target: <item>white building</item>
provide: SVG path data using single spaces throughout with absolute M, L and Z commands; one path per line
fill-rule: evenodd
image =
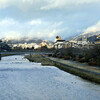
M 49 49 L 54 48 L 54 44 L 50 43 L 47 45 L 48 50 Z
M 54 45 L 55 48 L 58 49 L 63 48 L 65 45 L 64 41 L 66 40 L 57 40 Z
M 30 49 L 34 48 L 37 44 L 35 43 L 23 43 L 25 44 L 20 43 L 19 44 L 15 44 L 14 43 L 13 48 L 20 48 L 25 49 L 29 48 Z

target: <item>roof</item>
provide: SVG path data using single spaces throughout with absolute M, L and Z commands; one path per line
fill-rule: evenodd
M 64 42 L 66 40 L 58 40 L 55 42 Z
M 100 41 L 100 38 L 99 38 L 94 41 Z

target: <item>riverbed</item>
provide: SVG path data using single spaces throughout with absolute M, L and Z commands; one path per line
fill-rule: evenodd
M 62 71 L 59 69 L 53 66 L 42 66 L 41 63 L 37 63 L 29 62 L 26 58 L 25 60 L 24 55 L 15 55 L 13 56 L 3 57 L 1 61 L 0 62 L 0 100 L 100 100 L 100 85 L 84 80 L 81 78 L 77 76 L 75 76 L 66 72 Z

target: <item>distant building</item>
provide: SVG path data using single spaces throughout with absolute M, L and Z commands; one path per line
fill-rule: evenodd
M 0 43 L 2 43 L 2 40 L 0 38 Z
M 54 47 L 57 49 L 63 48 L 65 45 L 64 41 L 66 40 L 62 40 L 61 37 L 62 36 L 56 36 L 55 43 L 54 42 Z
M 100 39 L 96 39 L 95 42 L 95 44 L 100 44 Z
M 85 36 L 83 36 L 82 39 L 82 41 L 87 41 L 87 37 Z
M 95 39 L 95 44 L 100 44 L 100 35 L 98 35 L 96 41 Z
M 47 45 L 48 50 L 49 49 L 54 48 L 54 44 L 50 43 Z
M 82 38 L 82 45 L 86 45 L 87 43 L 87 38 L 88 37 L 84 36 Z
M 35 45 L 34 47 L 35 51 L 36 49 L 40 49 L 42 47 L 39 45 Z
M 13 44 L 13 49 L 31 49 L 36 48 L 34 47 L 38 45 L 35 43 L 23 43 L 25 44 L 20 43 L 18 44 Z
M 7 39 L 6 38 L 6 43 L 9 44 L 9 40 Z
M 41 47 L 46 46 L 47 46 L 47 45 L 46 41 L 44 41 L 41 43 L 40 44 Z
M 58 40 L 62 40 L 61 37 L 62 36 L 56 36 L 56 38 L 54 42 L 56 42 Z

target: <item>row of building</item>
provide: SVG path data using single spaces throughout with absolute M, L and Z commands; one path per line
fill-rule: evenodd
M 43 42 L 39 44 L 35 43 L 26 43 L 22 44 L 22 43 L 17 44 L 13 44 L 13 49 L 36 49 L 34 50 L 38 49 L 41 49 L 43 47 L 47 47 L 49 49 L 53 48 L 55 46 L 51 43 L 47 44 L 46 41 L 43 41 Z
M 77 41 L 73 40 L 67 41 L 62 39 L 61 36 L 56 36 L 56 38 L 54 42 L 55 43 L 46 43 L 46 41 L 43 41 L 43 42 L 39 44 L 35 43 L 27 43 L 21 44 L 23 43 L 15 44 L 11 44 L 13 45 L 9 44 L 7 46 L 7 43 L 2 43 L 4 42 L 0 41 L 0 48 L 4 48 L 8 49 L 6 48 L 11 49 L 11 48 L 14 49 L 42 49 L 40 48 L 45 47 L 49 49 L 56 48 L 54 49 L 67 48 L 71 47 L 76 48 L 91 48 L 96 44 L 100 44 L 100 34 L 95 41 L 95 42 L 96 43 L 87 41 L 87 38 L 85 37 L 83 37 L 81 41 Z
M 62 40 L 60 36 L 57 36 L 55 40 L 54 47 L 54 48 L 58 49 L 63 48 L 67 48 L 71 47 L 76 48 L 87 48 L 88 49 L 93 47 L 94 45 L 99 44 L 100 44 L 100 35 L 96 37 L 98 38 L 94 41 L 96 42 L 90 42 L 86 40 L 88 39 L 84 36 L 81 41 L 72 40 L 68 41 Z

